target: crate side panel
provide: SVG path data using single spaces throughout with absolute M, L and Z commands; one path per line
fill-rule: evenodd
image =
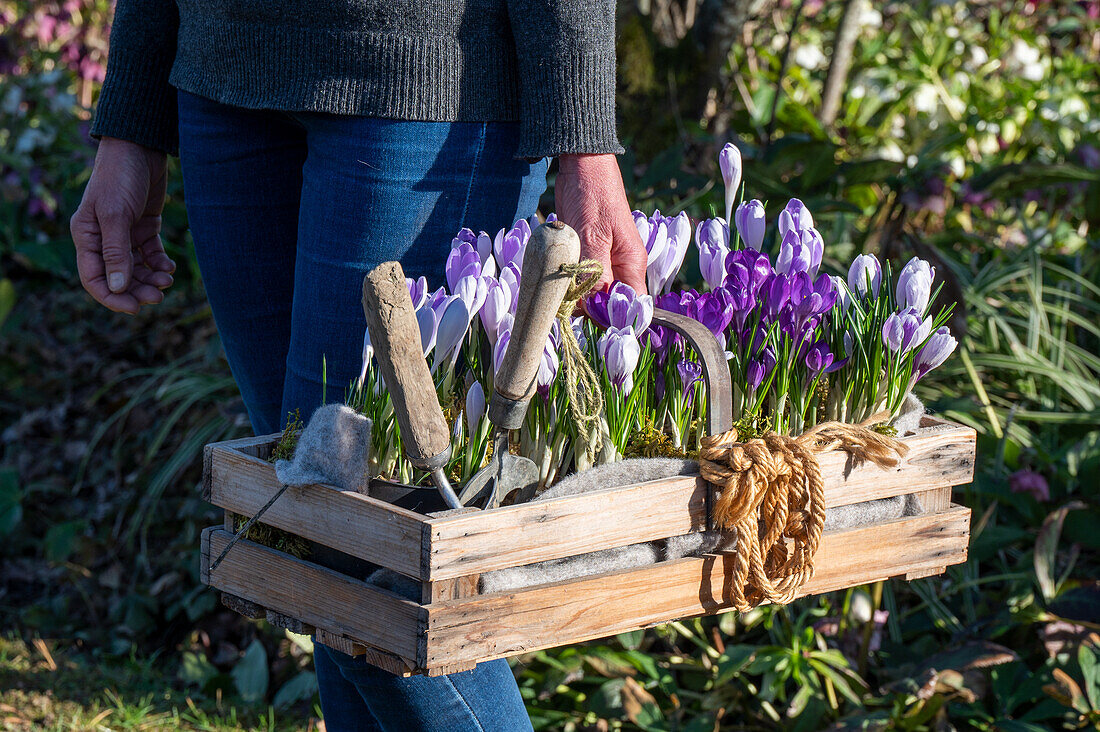
M 424 519 L 419 515 L 351 491 L 345 491 L 322 485 L 292 486 L 263 514 L 262 522 L 415 578 L 420 578 Z M 271 464 L 233 450 L 214 449 L 210 456 L 210 501 L 216 505 L 244 516 L 254 516 L 281 487 Z
M 733 555 L 711 555 L 674 561 L 609 575 L 585 578 L 535 588 L 428 606 L 427 668 L 464 661 L 480 661 L 602 637 L 676 619 L 729 609 Z M 816 576 L 804 587 L 803 595 L 827 592 L 924 569 L 960 563 L 967 558 L 970 510 L 953 505 L 949 510 L 825 534 L 818 555 Z
M 405 658 L 416 658 L 418 626 L 421 610 L 419 605 L 358 580 L 247 540 L 238 541 L 215 570 L 209 571 L 210 558 L 218 557 L 233 536 L 219 527 L 203 531 L 209 542 L 209 555 L 203 556 L 203 571 L 210 586 L 317 627 L 321 627 Z
M 683 476 L 487 511 L 429 519 L 428 580 L 442 580 L 687 533 L 703 528 L 706 518 L 704 483 L 697 477 Z M 835 452 L 820 456 L 827 508 L 970 482 L 974 469 L 975 431 L 958 425 L 945 428 L 938 424 L 903 439 L 910 451 L 899 467 L 887 470 L 872 464 L 853 466 L 847 453 Z

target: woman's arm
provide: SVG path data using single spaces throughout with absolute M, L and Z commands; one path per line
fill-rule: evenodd
M 167 82 L 175 58 L 179 20 L 176 0 L 117 0 L 110 38 L 110 45 L 106 77 L 98 101 L 91 133 L 97 137 L 110 137 L 135 143 L 170 154 L 176 154 L 178 149 L 178 127 L 175 89 Z
M 517 156 L 528 158 L 559 156 L 559 171 L 555 188 L 557 216 L 577 230 L 582 242 L 582 256 L 599 260 L 605 267 L 600 286 L 607 287 L 613 279 L 628 283 L 638 292 L 645 292 L 647 252 L 634 224 L 615 156 L 623 151 L 617 139 L 615 122 L 616 65 L 614 0 L 509 0 L 509 14 L 516 43 L 520 77 L 521 141 Z

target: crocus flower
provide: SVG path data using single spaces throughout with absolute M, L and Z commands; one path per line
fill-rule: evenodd
M 838 296 L 838 300 L 842 312 L 847 313 L 851 303 L 851 293 L 846 283 L 839 276 L 833 275 L 831 278 Z
M 935 270 L 927 261 L 914 257 L 905 265 L 899 275 L 895 296 L 899 309 L 916 308 L 922 315 L 926 309 L 930 299 Z
M 774 275 L 768 256 L 752 248 L 733 251 L 726 259 L 727 285 L 732 288 L 736 287 L 752 291 L 754 293 L 758 292 L 769 276 Z
M 510 301 L 508 305 L 509 311 L 514 313 L 518 305 L 519 284 L 521 272 L 518 266 L 513 263 L 502 266 L 498 279 L 502 284 L 506 285 L 510 296 Z
M 815 376 L 822 371 L 829 368 L 833 364 L 834 357 L 825 340 L 819 340 L 812 345 L 807 352 L 804 361 L 811 374 Z
M 557 374 L 560 363 L 560 359 L 556 348 L 549 340 L 544 350 L 542 359 L 540 363 L 536 378 L 536 388 L 538 393 L 544 400 L 548 397 L 549 389 Z
M 485 232 L 480 232 L 477 238 L 476 245 L 476 250 L 482 263 L 482 276 L 495 277 L 498 271 L 496 262 L 493 256 L 493 239 Z
M 807 207 L 798 199 L 791 199 L 785 208 L 780 214 L 778 221 L 779 236 L 783 238 L 790 229 L 801 232 L 814 227 L 814 221 Z
M 753 359 L 749 363 L 746 369 L 746 378 L 750 393 L 754 393 L 761 385 L 765 377 L 765 368 L 763 363 L 759 360 Z
M 811 227 L 801 232 L 801 243 L 804 248 L 808 250 L 810 264 L 807 271 L 812 276 L 817 276 L 823 256 L 824 248 L 824 242 L 822 237 L 816 228 Z
M 654 300 L 652 295 L 637 295 L 632 287 L 622 282 L 615 282 L 609 291 L 593 293 L 586 301 L 586 310 L 594 322 L 601 328 L 616 328 L 633 327 L 636 333 L 643 333 L 649 326 L 653 316 Z
M 373 347 L 371 343 L 369 329 L 365 329 L 364 334 L 362 357 L 362 364 L 361 371 L 358 382 L 360 385 L 364 382 L 369 365 L 373 357 Z
M 697 390 L 696 385 L 703 380 L 702 373 L 702 368 L 700 364 L 685 359 L 681 359 L 677 364 L 677 369 L 681 384 L 682 393 L 685 398 L 684 407 L 690 410 Z
M 923 347 L 915 354 L 913 366 L 915 380 L 921 379 L 930 371 L 942 365 L 957 347 L 957 341 L 950 333 L 947 327 L 941 327 L 929 337 Z
M 640 359 L 641 346 L 632 328 L 628 326 L 624 328 L 609 328 L 601 337 L 597 343 L 597 350 L 613 386 L 622 390 L 623 396 L 629 395 L 633 388 L 633 373 Z
M 508 285 L 504 281 L 488 278 L 485 299 L 479 313 L 482 325 L 491 343 L 495 344 L 500 327 L 504 317 L 511 311 L 512 295 Z
M 410 278 L 406 278 L 406 284 L 408 288 L 413 305 L 413 309 L 418 310 L 426 304 L 429 292 L 426 277 L 422 276 L 417 281 Z
M 778 274 L 809 273 L 812 265 L 811 251 L 808 247 L 803 245 L 801 233 L 790 228 L 782 237 L 779 253 L 775 266 L 775 270 Z
M 493 249 L 497 267 L 502 270 L 506 265 L 514 264 L 518 271 L 522 269 L 523 255 L 531 233 L 531 227 L 526 219 L 519 219 L 510 230 L 501 229 L 494 239 Z
M 764 312 L 768 321 L 774 322 L 790 299 L 791 286 L 790 281 L 786 275 L 778 274 L 771 274 L 762 285 L 758 295 L 764 302 Z
M 434 347 L 436 342 L 438 321 L 436 313 L 434 309 L 430 307 L 423 307 L 416 311 L 416 315 L 421 338 L 422 348 L 425 357 L 429 354 Z
M 457 359 L 471 320 L 471 316 L 463 300 L 456 296 L 451 299 L 440 317 L 437 329 L 436 342 L 436 356 L 433 366 L 433 370 L 449 359 L 452 363 Z
M 881 287 L 882 271 L 881 265 L 874 254 L 861 254 L 854 259 L 849 269 L 847 277 L 848 289 L 862 300 L 870 295 L 873 298 L 878 296 Z
M 449 288 L 454 291 L 460 279 L 470 276 L 480 276 L 482 269 L 482 264 L 474 245 L 463 241 L 451 249 L 448 255 L 445 266 L 446 281 Z
M 727 275 L 725 262 L 727 256 L 730 252 L 729 241 L 729 227 L 720 219 L 708 219 L 700 222 L 696 228 L 696 242 L 699 252 L 700 271 L 709 288 L 713 291 L 718 289 L 724 285 Z
M 487 297 L 488 283 L 495 281 L 489 277 L 470 275 L 462 278 L 456 283 L 453 294 L 462 300 L 471 319 L 480 312 Z
M 669 291 L 683 261 L 691 236 L 690 220 L 684 212 L 675 217 L 664 217 L 659 210 L 655 210 L 651 218 L 639 211 L 633 212 L 636 227 L 647 249 L 647 286 L 650 293 L 656 295 Z
M 726 143 L 719 155 L 719 166 L 725 186 L 725 221 L 730 221 L 734 203 L 737 197 L 737 190 L 740 184 L 742 175 L 742 157 L 738 148 L 731 143 Z
M 502 325 L 493 349 L 493 364 L 494 374 L 498 373 L 501 367 L 503 360 L 510 338 L 510 334 L 512 323 L 510 315 L 505 324 Z
M 887 318 L 882 328 L 883 343 L 892 351 L 904 354 L 919 343 L 916 338 L 925 326 L 919 312 L 914 308 L 910 308 L 893 314 Z
M 473 435 L 485 414 L 487 403 L 485 394 L 480 382 L 474 381 L 467 393 L 465 401 L 465 415 L 468 434 Z
M 725 302 L 713 293 L 703 293 L 694 301 L 690 316 L 707 327 L 724 346 L 725 342 L 724 331 L 732 320 L 735 312 L 733 305 Z
M 735 224 L 744 245 L 750 249 L 760 250 L 766 230 L 765 211 L 764 205 L 758 200 L 754 199 L 740 204 L 735 215 Z

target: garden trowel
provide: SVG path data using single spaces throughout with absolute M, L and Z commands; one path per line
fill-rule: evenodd
M 488 465 L 476 473 L 461 491 L 460 499 L 464 505 L 479 505 L 485 509 L 497 507 L 512 491 L 521 490 L 524 495 L 532 491 L 539 481 L 539 470 L 531 460 L 509 454 L 509 432 L 521 427 L 530 401 L 535 391 L 537 375 L 552 325 L 573 277 L 562 270 L 562 264 L 578 264 L 581 245 L 576 232 L 562 222 L 554 221 L 539 226 L 531 235 L 524 254 L 514 323 L 500 368 L 496 375 L 487 417 L 495 427 L 493 452 Z
M 450 431 L 439 403 L 434 383 L 423 354 L 418 323 L 403 271 L 398 262 L 385 262 L 369 272 L 363 280 L 363 308 L 374 352 L 393 406 L 405 452 L 414 467 L 429 472 L 442 497 L 450 508 L 462 508 L 461 503 L 450 484 L 444 470 L 451 457 Z

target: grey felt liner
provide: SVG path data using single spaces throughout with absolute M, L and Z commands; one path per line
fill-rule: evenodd
M 279 461 L 275 468 L 280 481 L 290 484 L 322 482 L 366 493 L 371 421 L 340 404 L 317 409 L 300 439 L 293 461 Z M 485 573 L 480 580 L 481 593 L 505 592 L 531 586 L 650 565 L 659 561 L 735 549 L 735 539 L 719 532 L 701 531 L 657 541 L 641 543 Z M 593 468 L 564 478 L 533 500 L 542 501 L 676 476 L 698 474 L 698 464 L 691 460 L 664 458 L 626 460 Z M 838 530 L 918 514 L 923 511 L 916 496 L 892 497 L 832 508 L 826 512 L 825 530 Z M 419 602 L 421 589 L 416 581 L 387 569 L 379 569 L 368 576 L 367 581 Z M 915 431 L 924 413 L 923 405 L 911 395 L 895 424 L 900 435 Z

